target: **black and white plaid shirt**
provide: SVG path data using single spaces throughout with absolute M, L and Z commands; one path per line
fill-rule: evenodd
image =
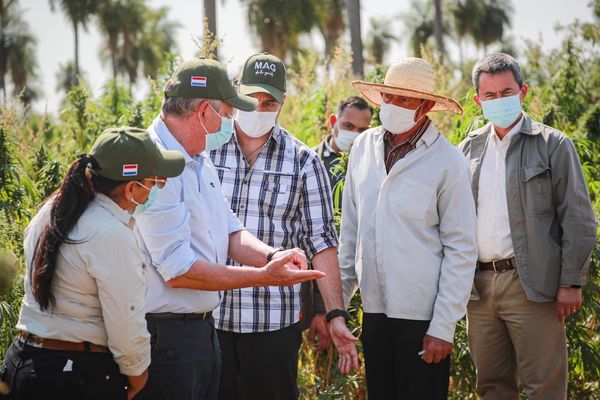
M 236 136 L 218 150 L 213 150 L 210 155 L 217 170 L 223 191 L 230 203 L 232 209 L 251 233 L 270 246 L 285 248 L 299 247 L 305 251 L 309 260 L 321 251 L 338 245 L 334 222 L 329 179 L 321 160 L 311 149 L 277 125 L 251 168 L 247 162 L 239 146 Z M 284 328 L 299 321 L 300 306 L 299 285 L 287 287 L 266 287 L 248 288 L 225 291 L 220 305 L 213 313 L 218 329 L 242 333 L 271 331 Z M 228 265 L 237 265 L 232 260 L 228 260 Z

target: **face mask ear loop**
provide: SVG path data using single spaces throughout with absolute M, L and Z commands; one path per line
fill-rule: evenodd
M 422 101 L 420 105 L 415 109 L 415 116 L 416 116 L 428 100 L 422 99 Z M 416 126 L 423 122 L 427 117 L 427 114 L 425 114 L 422 116 L 416 121 L 414 126 Z

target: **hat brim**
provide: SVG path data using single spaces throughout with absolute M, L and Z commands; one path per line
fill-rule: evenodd
M 258 104 L 257 100 L 249 96 L 239 93 L 235 92 L 235 95 L 229 98 L 223 100 L 224 102 L 237 109 L 244 111 L 254 111 Z
M 380 93 L 384 93 L 434 101 L 437 102 L 431 111 L 450 111 L 459 115 L 463 115 L 463 109 L 457 101 L 448 97 L 429 92 L 419 91 L 413 89 L 389 85 L 359 81 L 353 81 L 351 85 L 356 89 L 374 105 L 380 107 L 382 99 Z
M 167 178 L 179 176 L 183 171 L 185 167 L 185 160 L 183 155 L 181 152 L 174 150 L 159 150 L 161 157 L 158 161 L 156 166 L 155 175 L 159 177 L 165 177 Z
M 266 93 L 271 95 L 279 102 L 281 102 L 285 95 L 285 93 L 278 89 L 272 86 L 267 84 L 256 83 L 251 85 L 239 84 L 239 92 L 245 95 L 249 95 L 255 93 Z

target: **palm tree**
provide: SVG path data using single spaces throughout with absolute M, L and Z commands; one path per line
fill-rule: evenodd
M 167 20 L 167 8 L 152 10 L 147 7 L 144 0 L 107 0 L 99 10 L 99 22 L 101 30 L 106 35 L 106 41 L 101 53 L 101 59 L 110 61 L 114 81 L 121 75 L 125 76 L 129 82 L 130 90 L 141 74 L 155 78 L 165 58 L 165 54 L 172 51 L 175 47 L 174 35 L 178 25 Z
M 17 7 L 16 0 L 0 0 L 0 87 L 5 101 L 7 96 L 6 89 L 6 77 L 9 76 L 13 85 L 13 94 L 18 95 L 26 102 L 30 101 L 37 93 L 27 86 L 29 79 L 35 76 L 37 65 L 35 58 L 35 53 L 36 39 L 30 32 L 28 24 L 22 19 L 20 10 Z
M 413 0 L 410 7 L 411 11 L 401 16 L 406 27 L 406 32 L 410 39 L 409 44 L 413 54 L 418 57 L 421 57 L 421 47 L 425 45 L 434 34 L 434 19 L 431 1 L 427 1 L 423 3 L 418 0 Z
M 509 27 L 511 22 L 510 17 L 512 10 L 509 0 L 504 1 L 492 0 L 487 0 L 484 4 L 483 9 L 483 13 L 476 30 L 474 38 L 475 43 L 483 48 L 484 52 L 487 52 L 487 46 L 493 43 L 502 41 L 504 33 L 505 27 Z
M 97 0 L 50 0 L 51 9 L 55 10 L 58 1 L 62 10 L 71 22 L 74 34 L 74 62 L 73 79 L 75 83 L 79 72 L 79 26 L 86 28 L 91 16 L 95 13 L 97 8 L 101 1 Z
M 317 16 L 314 4 L 314 0 L 296 0 L 292 1 L 284 0 L 242 0 L 248 6 L 248 18 L 249 24 L 259 37 L 261 43 L 262 49 L 284 60 L 290 50 L 297 50 L 300 34 L 310 32 L 317 21 Z
M 479 0 L 457 0 L 451 5 L 449 10 L 452 17 L 452 23 L 458 46 L 459 52 L 459 61 L 462 71 L 462 67 L 464 63 L 464 48 L 463 44 L 466 37 L 475 37 L 481 19 L 483 14 L 483 3 Z
M 434 30 L 434 34 L 441 60 L 443 60 L 445 56 L 445 49 L 443 37 L 444 31 L 443 21 L 442 0 L 434 0 L 435 9 Z
M 216 0 L 203 0 L 204 17 L 207 24 L 207 30 L 211 37 L 216 38 L 217 37 L 216 14 Z M 213 50 L 215 58 L 218 58 L 218 43 L 215 43 L 215 46 Z
M 351 37 L 352 63 L 352 70 L 355 75 L 362 78 L 364 75 L 363 48 L 361 30 L 361 21 L 360 0 L 346 0 L 346 7 L 348 18 Z
M 336 44 L 345 28 L 345 24 L 343 16 L 343 11 L 344 5 L 343 0 L 323 0 L 314 3 L 317 9 L 318 25 L 325 42 L 325 56 L 329 59 L 332 57 Z
M 370 57 L 370 61 L 376 64 L 382 64 L 385 55 L 389 49 L 391 41 L 396 39 L 396 38 L 391 31 L 391 19 L 378 19 L 372 18 L 370 21 L 370 29 L 367 35 L 367 47 Z

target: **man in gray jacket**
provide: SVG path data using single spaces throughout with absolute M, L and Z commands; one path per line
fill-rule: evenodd
M 519 399 L 519 382 L 530 399 L 567 399 L 567 355 L 564 319 L 578 310 L 582 302 L 582 287 L 586 282 L 590 256 L 596 240 L 596 225 L 581 167 L 573 142 L 561 132 L 537 122 L 520 110 L 528 88 L 524 83 L 519 65 L 513 57 L 505 54 L 490 54 L 475 65 L 472 77 L 476 92 L 474 99 L 490 123 L 469 135 L 459 146 L 469 161 L 472 175 L 472 188 L 478 213 L 477 234 L 479 253 L 474 292 L 468 307 L 468 331 L 470 348 L 477 371 L 477 390 L 482 399 Z

